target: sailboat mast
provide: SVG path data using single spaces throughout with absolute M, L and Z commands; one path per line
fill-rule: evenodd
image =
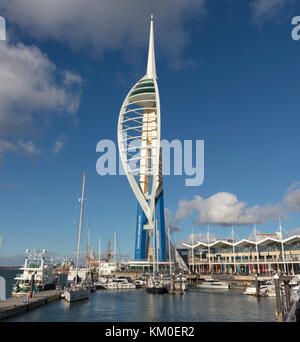
M 78 271 L 79 258 L 80 244 L 81 235 L 82 225 L 83 209 L 84 199 L 85 181 L 85 172 L 84 170 L 83 179 L 82 191 L 81 200 L 80 217 L 79 223 L 78 236 L 77 252 L 76 259 L 76 270 L 75 285 L 77 285 Z
M 98 273 L 100 279 L 100 273 L 101 259 L 101 239 L 99 238 L 98 246 L 99 254 L 99 266 Z
M 114 263 L 116 267 L 116 232 L 114 232 Z
M 192 267 L 193 267 L 192 271 L 194 272 L 194 230 L 192 225 Z
M 171 262 L 171 253 L 170 238 L 170 228 L 168 225 L 168 233 L 169 245 L 168 243 L 169 247 L 169 261 L 170 275 L 171 277 L 172 272 L 171 274 L 172 269 Z

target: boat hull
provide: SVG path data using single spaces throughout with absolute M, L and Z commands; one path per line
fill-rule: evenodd
M 214 289 L 229 289 L 228 284 L 220 284 L 216 285 L 203 283 L 204 284 L 200 284 L 196 286 L 199 288 Z
M 72 290 L 74 289 L 69 290 L 69 289 L 64 291 L 64 297 L 66 301 L 70 303 L 73 302 L 82 300 L 89 299 L 90 293 L 89 289 L 85 288 L 79 288 L 79 289 Z
M 168 289 L 165 287 L 147 287 L 146 290 L 147 293 L 154 294 L 161 294 L 168 293 Z

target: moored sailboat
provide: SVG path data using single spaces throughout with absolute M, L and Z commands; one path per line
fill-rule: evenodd
M 85 173 L 84 171 L 83 179 L 82 192 L 81 201 L 80 216 L 78 234 L 77 252 L 76 259 L 76 268 L 74 284 L 73 282 L 70 287 L 66 288 L 64 292 L 64 297 L 67 302 L 73 302 L 85 299 L 89 299 L 90 293 L 90 288 L 83 282 L 79 282 L 78 270 L 79 258 L 80 242 L 82 225 L 83 207 L 84 200 L 85 178 Z

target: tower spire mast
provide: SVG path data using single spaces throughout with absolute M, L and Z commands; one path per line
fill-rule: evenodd
M 154 17 L 151 13 L 150 28 L 149 47 L 148 54 L 147 73 L 147 75 L 146 73 L 147 78 L 156 78 L 157 80 L 156 69 L 155 59 L 154 40 L 154 32 L 153 25 Z

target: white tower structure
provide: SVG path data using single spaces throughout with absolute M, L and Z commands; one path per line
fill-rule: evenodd
M 151 15 L 147 70 L 145 76 L 140 79 L 130 90 L 123 103 L 120 111 L 118 125 L 118 143 L 121 160 L 129 182 L 138 202 L 136 230 L 135 260 L 149 260 L 150 256 L 149 249 L 151 237 L 153 239 L 152 256 L 153 260 L 165 261 L 166 257 L 166 247 L 163 192 L 160 142 L 161 138 L 160 129 L 160 124 L 161 118 L 159 92 L 157 82 L 154 45 L 153 15 Z

